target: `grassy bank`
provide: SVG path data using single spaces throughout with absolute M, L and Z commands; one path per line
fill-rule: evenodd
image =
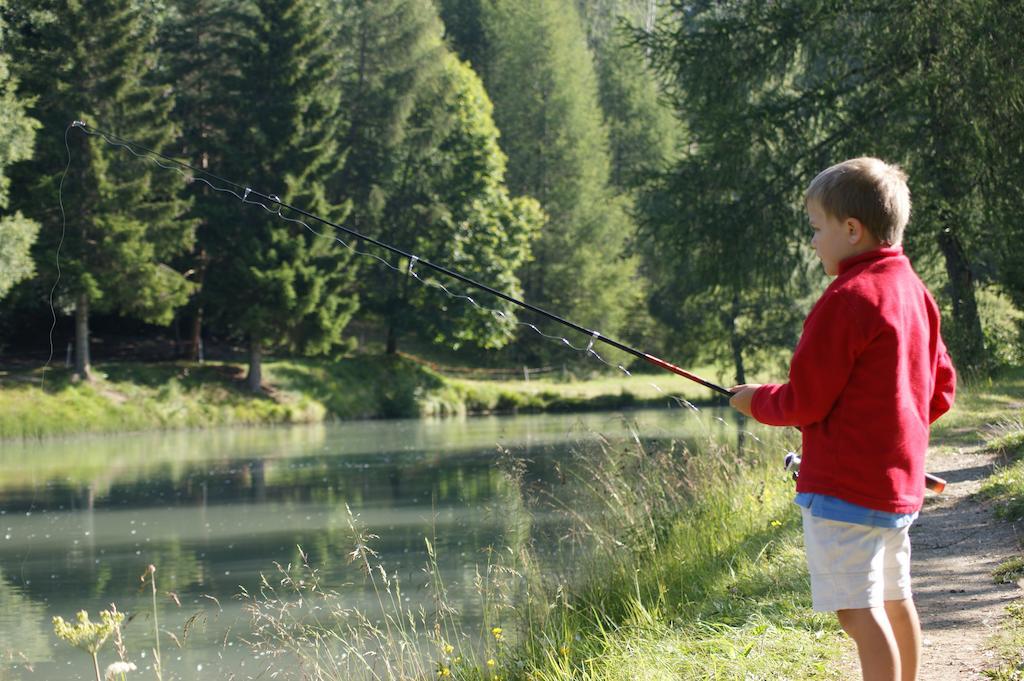
M 286 675 L 300 668 L 310 678 L 327 680 L 452 678 L 479 681 L 629 680 L 636 679 L 837 679 L 851 676 L 842 665 L 853 649 L 832 616 L 812 614 L 791 480 L 778 468 L 781 455 L 798 437 L 793 429 L 759 429 L 739 441 L 733 428 L 707 428 L 690 444 L 648 446 L 640 438 L 604 439 L 579 445 L 562 478 L 542 488 L 529 473 L 530 461 L 518 461 L 508 452 L 493 464 L 502 467 L 518 497 L 502 503 L 544 514 L 561 512 L 575 521 L 560 538 L 563 560 L 543 562 L 534 541 L 537 527 L 509 528 L 503 538 L 508 544 L 482 554 L 474 583 L 484 617 L 481 627 L 468 632 L 447 598 L 429 542 L 426 571 L 401 572 L 410 583 L 401 585 L 394 566 L 378 564 L 373 529 L 353 527 L 352 582 L 363 583 L 380 608 L 359 612 L 320 578 L 317 569 L 293 564 L 267 580 L 259 594 L 244 594 L 252 623 L 247 639 Z M 934 446 L 948 449 L 1000 437 L 993 445 L 1006 448 L 1007 462 L 999 485 L 985 492 L 1007 501 L 1024 496 L 1010 470 L 1018 464 L 1024 373 L 1019 371 L 962 391 L 955 410 L 935 429 Z M 1024 610 L 1016 608 L 1004 636 L 1005 671 L 992 671 L 991 678 L 1014 679 L 1024 634 Z M 278 364 L 276 382 L 325 384 L 321 366 Z M 433 609 L 408 611 L 401 590 L 428 589 Z M 1024 567 L 1007 564 L 1000 578 L 1019 579 Z M 682 412 L 713 426 L 712 415 Z
M 381 606 L 356 615 L 311 578 L 315 571 L 284 577 L 289 600 L 276 591 L 253 602 L 261 652 L 284 649 L 282 672 L 298 663 L 312 678 L 337 680 L 435 678 L 548 681 L 559 679 L 841 679 L 837 663 L 849 648 L 833 618 L 812 614 L 801 548 L 799 517 L 791 503 L 792 483 L 780 469 L 781 456 L 794 434 L 780 430 L 745 440 L 743 454 L 737 454 L 735 431 L 710 429 L 686 450 L 681 444 L 648 446 L 639 439 L 606 439 L 579 447 L 564 468 L 565 478 L 545 489 L 532 481 L 528 462 L 501 462 L 522 498 L 519 505 L 540 514 L 561 513 L 574 520 L 562 537 L 556 566 L 536 552 L 549 550 L 544 539 L 534 546 L 529 528 L 511 534 L 509 546 L 496 547 L 474 580 L 484 618 L 480 630 L 467 631 L 445 601 L 446 587 L 429 564 L 424 572 L 437 609 L 429 613 L 405 612 L 399 586 L 390 580 L 391 566 L 377 564 L 371 528 L 355 534 L 353 555 Z M 327 637 L 314 616 L 344 635 Z
M 775 430 L 761 442 L 750 442 L 741 464 L 732 447 L 719 448 L 720 457 L 706 456 L 707 465 L 679 474 L 671 465 L 642 481 L 619 475 L 620 483 L 602 487 L 598 496 L 620 499 L 633 484 L 663 495 L 665 488 L 647 484 L 652 477 L 694 486 L 678 509 L 649 517 L 649 532 L 638 531 L 634 522 L 613 522 L 606 530 L 624 542 L 617 551 L 598 554 L 589 575 L 567 600 L 550 598 L 548 615 L 524 619 L 527 632 L 512 654 L 506 655 L 502 678 L 611 680 L 626 679 L 811 679 L 844 677 L 836 662 L 852 647 L 832 616 L 814 615 L 809 609 L 809 588 L 802 554 L 798 516 L 791 501 L 792 484 L 778 472 L 776 456 L 786 433 Z M 997 500 L 1006 519 L 1024 518 L 1024 370 L 1011 370 L 992 380 L 963 387 L 955 408 L 934 430 L 933 447 L 948 449 L 988 442 L 1003 453 L 1008 463 L 986 484 L 983 493 Z M 1005 664 L 988 674 L 995 679 L 1020 679 L 1021 643 L 1024 639 L 1024 606 L 1010 606 L 1008 624 L 996 644 Z M 1023 560 L 1003 566 L 999 579 L 1024 579 Z M 646 536 L 647 546 L 626 539 Z
M 708 391 L 675 376 L 603 378 L 586 381 L 569 380 L 493 381 L 452 378 L 408 357 L 360 356 L 336 360 L 279 360 L 264 364 L 264 394 L 255 395 L 244 389 L 242 365 L 227 363 L 110 363 L 95 366 L 96 380 L 90 383 L 73 383 L 67 368 L 0 372 L 0 439 L 210 426 L 315 422 L 327 419 L 389 418 L 514 412 L 575 411 L 666 405 L 671 393 L 695 400 L 708 399 Z
M 1024 521 L 1024 372 L 1017 372 L 1011 381 L 1003 381 L 993 397 L 987 400 L 989 408 L 996 410 L 989 422 L 993 424 L 989 432 L 990 440 L 987 446 L 999 456 L 997 466 L 991 476 L 983 482 L 979 495 L 995 504 L 997 517 L 1010 522 Z M 985 677 L 998 681 L 1016 681 L 1024 677 L 1024 602 L 1018 601 L 1006 607 L 1006 617 L 1000 630 L 992 640 L 992 649 L 996 656 L 996 663 L 984 672 Z M 1024 578 L 1024 552 L 1019 556 L 999 566 L 992 576 L 997 582 L 1018 583 Z

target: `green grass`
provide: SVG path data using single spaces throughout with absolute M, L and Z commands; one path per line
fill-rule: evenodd
M 1006 606 L 1006 617 L 1000 630 L 992 640 L 991 648 L 999 661 L 995 667 L 982 671 L 983 677 L 997 681 L 1021 681 L 1024 677 L 1024 603 L 1018 601 Z
M 674 517 L 655 519 L 651 529 L 656 540 L 654 549 L 610 552 L 588 568 L 591 574 L 566 607 L 552 601 L 556 614 L 531 625 L 519 657 L 509 668 L 529 670 L 523 678 L 546 680 L 573 678 L 592 680 L 635 679 L 840 678 L 836 663 L 847 647 L 834 619 L 810 612 L 809 589 L 802 551 L 799 518 L 791 502 L 792 483 L 779 471 L 773 456 L 755 456 L 753 464 L 730 464 L 723 459 L 689 467 L 683 476 L 662 470 L 657 477 L 678 483 L 685 478 L 694 489 Z M 719 450 L 725 458 L 735 453 Z
M 72 383 L 69 371 L 62 369 L 3 376 L 0 382 L 0 438 L 30 438 L 85 433 L 103 433 L 168 428 L 187 428 L 234 424 L 305 422 L 323 419 L 323 407 L 301 395 L 293 394 L 275 398 L 246 394 L 238 379 L 240 368 L 229 365 L 206 365 L 199 367 L 183 364 L 112 364 L 98 366 L 95 382 Z
M 283 359 L 264 363 L 265 394 L 254 395 L 243 387 L 244 365 L 228 363 L 112 363 L 95 365 L 96 380 L 90 383 L 72 383 L 70 372 L 65 368 L 19 372 L 0 372 L 0 439 L 58 436 L 80 433 L 105 433 L 172 428 L 199 428 L 211 426 L 313 422 L 331 418 L 348 419 L 444 416 L 487 413 L 596 410 L 668 405 L 673 394 L 698 402 L 711 400 L 709 391 L 673 375 L 641 376 L 599 376 L 586 380 L 483 381 L 449 377 L 408 356 L 363 355 L 332 360 Z
M 994 503 L 997 517 L 1014 522 L 1024 518 L 1024 405 L 1024 368 L 1013 368 L 1002 372 L 993 379 L 971 384 L 958 395 L 955 408 L 933 428 L 933 440 L 938 447 L 953 451 L 964 446 L 983 446 L 1000 456 L 995 470 L 983 483 L 977 495 Z M 982 672 L 985 677 L 999 681 L 1024 681 L 1024 602 L 1019 600 L 1006 607 L 1007 615 L 999 631 L 991 640 L 991 648 L 996 657 L 996 665 Z M 993 571 L 993 578 L 1000 583 L 1015 583 L 1024 576 L 1024 556 L 1018 556 L 1003 563 Z
M 751 465 L 688 472 L 685 478 L 699 481 L 700 493 L 690 497 L 677 513 L 654 523 L 659 540 L 654 551 L 605 556 L 589 567 L 590 575 L 563 608 L 554 598 L 549 605 L 557 614 L 530 624 L 517 656 L 508 655 L 507 678 L 613 680 L 624 679 L 802 679 L 843 677 L 840 659 L 852 657 L 852 645 L 840 632 L 833 616 L 812 614 L 800 538 L 799 519 L 791 502 L 792 486 L 771 463 L 776 445 L 768 444 L 766 452 L 753 452 Z M 1024 506 L 1024 429 L 1019 425 L 1024 397 L 1024 370 L 1015 370 L 961 388 L 956 407 L 934 429 L 933 446 L 947 450 L 992 441 L 1012 463 L 994 478 L 986 493 L 1005 495 L 1006 517 L 1022 517 Z M 1024 644 L 1024 605 L 1011 606 L 1009 623 L 1000 640 L 1005 662 L 991 678 L 1024 679 L 1020 650 Z M 1024 572 L 1020 561 L 1004 565 L 999 577 L 1014 580 Z
M 937 421 L 932 428 L 932 446 L 953 451 L 958 447 L 981 445 L 991 440 L 1020 420 L 1024 406 L 1024 366 L 1004 370 L 992 378 L 972 381 L 958 386 L 958 392 L 953 409 Z

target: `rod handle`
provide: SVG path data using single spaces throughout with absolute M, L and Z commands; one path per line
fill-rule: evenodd
M 945 489 L 947 482 L 946 480 L 932 474 L 926 473 L 925 476 L 925 486 L 937 494 L 941 494 Z

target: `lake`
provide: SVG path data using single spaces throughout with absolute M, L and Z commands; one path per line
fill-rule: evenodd
M 125 627 L 126 647 L 144 671 L 129 676 L 155 678 L 151 670 L 153 637 L 152 587 L 141 579 L 150 564 L 156 567 L 157 603 L 165 679 L 256 678 L 269 663 L 242 641 L 250 627 L 242 591 L 258 592 L 262 574 L 275 583 L 279 566 L 302 564 L 299 546 L 323 577 L 351 606 L 373 608 L 375 596 L 346 558 L 355 546 L 348 508 L 366 530 L 380 537 L 367 543 L 402 584 L 407 606 L 425 602 L 426 537 L 436 546 L 437 571 L 466 622 L 480 619 L 480 605 L 472 583 L 478 566 L 487 562 L 487 550 L 528 540 L 559 561 L 559 535 L 567 520 L 560 512 L 527 507 L 501 462 L 511 456 L 527 459 L 526 477 L 543 481 L 565 473 L 557 464 L 568 461 L 573 447 L 599 436 L 628 436 L 631 428 L 644 440 L 687 439 L 721 421 L 711 410 L 699 415 L 679 408 L 618 413 L 501 416 L 438 420 L 370 421 L 270 428 L 241 428 L 85 437 L 35 442 L 0 442 L 0 653 L 6 661 L 0 679 L 94 679 L 90 657 L 54 637 L 51 618 L 57 614 L 69 620 L 83 608 L 94 618 L 112 603 L 134 617 Z M 101 668 L 116 659 L 110 642 L 100 654 Z

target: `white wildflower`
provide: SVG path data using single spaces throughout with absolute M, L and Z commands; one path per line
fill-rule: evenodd
M 119 661 L 110 664 L 105 671 L 105 679 L 108 681 L 114 681 L 119 675 L 123 677 L 124 674 L 137 669 L 136 665 L 131 662 Z

